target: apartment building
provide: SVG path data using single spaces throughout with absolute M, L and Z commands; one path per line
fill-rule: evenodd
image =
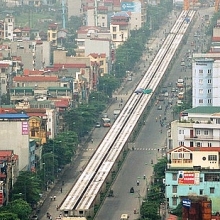
M 169 149 L 173 149 L 173 148 L 178 146 L 195 147 L 220 147 L 220 107 L 212 107 L 205 106 L 203 107 L 198 107 L 186 110 L 180 113 L 180 119 L 175 121 L 171 122 L 171 128 L 168 132 L 168 141 L 167 145 Z

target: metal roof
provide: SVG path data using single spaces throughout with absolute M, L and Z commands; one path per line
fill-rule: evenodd
M 18 113 L 20 114 L 0 114 L 0 119 L 27 119 L 30 117 L 26 114 Z
M 208 114 L 219 113 L 220 111 L 220 107 L 216 106 L 200 106 L 193 108 L 182 111 L 185 113 L 193 113 Z

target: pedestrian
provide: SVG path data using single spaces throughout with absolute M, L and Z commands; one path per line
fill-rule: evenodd
M 61 186 L 60 192 L 62 193 L 62 188 Z
M 64 185 L 64 181 L 62 181 L 62 185 Z
M 56 196 L 53 197 L 54 201 L 56 200 Z
M 91 140 L 92 144 L 93 142 L 93 137 Z
M 157 121 L 157 116 L 156 118 L 156 123 Z
M 52 198 L 54 197 L 50 196 L 51 201 L 54 199 Z
M 58 212 L 59 207 L 57 204 L 56 209 Z

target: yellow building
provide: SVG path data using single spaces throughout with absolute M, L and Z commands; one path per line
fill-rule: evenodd
M 48 28 L 47 35 L 47 41 L 50 41 L 52 45 L 53 46 L 57 46 L 58 32 L 58 24 L 56 23 L 52 23 L 54 24 L 50 24 Z
M 40 146 L 45 143 L 46 143 L 47 139 L 47 132 L 46 125 L 47 119 L 46 119 L 43 117 L 31 116 L 29 119 L 29 128 L 30 138 L 35 140 Z

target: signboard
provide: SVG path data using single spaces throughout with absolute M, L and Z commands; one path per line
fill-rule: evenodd
M 125 11 L 136 12 L 141 13 L 141 2 L 121 2 L 121 11 Z
M 190 209 L 191 205 L 191 200 L 187 199 L 183 199 L 182 201 L 182 205 L 185 207 L 189 207 Z
M 199 185 L 200 181 L 200 176 L 199 178 L 200 172 L 198 171 L 179 171 L 178 176 L 178 184 L 182 185 L 183 183 L 183 185 L 186 184 L 195 185 Z
M 28 122 L 22 122 L 22 135 L 29 135 Z

